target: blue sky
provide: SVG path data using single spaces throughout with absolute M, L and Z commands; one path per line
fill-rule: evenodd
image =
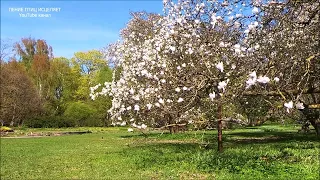
M 162 0 L 120 1 L 104 0 L 106 1 L 1 1 L 1 39 L 10 39 L 14 42 L 20 41 L 24 37 L 30 37 L 37 39 L 42 39 L 46 40 L 48 44 L 52 46 L 55 57 L 64 57 L 71 58 L 75 52 L 92 50 L 93 49 L 100 49 L 119 39 L 119 31 L 124 27 L 130 18 L 129 11 L 140 11 L 144 10 L 148 12 L 162 13 Z M 51 14 L 51 17 L 44 18 L 36 17 L 20 17 L 19 13 L 25 14 L 33 12 L 9 12 L 9 8 L 60 8 L 60 12 L 34 12 L 36 14 Z

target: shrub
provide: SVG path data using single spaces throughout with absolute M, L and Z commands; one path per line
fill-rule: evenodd
M 73 120 L 65 118 L 62 116 L 41 116 L 33 118 L 27 120 L 24 124 L 26 127 L 33 128 L 53 128 L 70 127 L 75 127 L 76 125 L 76 124 Z
M 11 128 L 5 126 L 1 126 L 3 127 L 0 127 L 0 132 L 12 132 L 15 131 Z
M 73 102 L 75 103 L 70 103 L 67 107 L 66 112 L 65 110 L 64 116 L 65 118 L 72 122 L 75 122 L 76 126 L 101 126 L 102 122 L 101 121 L 97 116 L 97 111 L 91 106 L 82 102 Z

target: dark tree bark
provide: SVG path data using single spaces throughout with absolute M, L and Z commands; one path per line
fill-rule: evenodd
M 222 107 L 221 102 L 218 106 L 218 122 L 217 127 L 218 125 L 217 129 L 218 127 L 218 151 L 221 152 L 223 151 L 222 136 Z
M 309 121 L 311 124 L 315 129 L 317 136 L 319 136 L 320 138 L 320 110 L 316 108 L 309 108 L 308 106 L 304 109 L 299 111 L 303 112 L 302 113 L 306 121 Z
M 317 136 L 320 137 L 320 119 L 316 119 L 318 120 L 309 120 L 311 124 L 315 129 Z

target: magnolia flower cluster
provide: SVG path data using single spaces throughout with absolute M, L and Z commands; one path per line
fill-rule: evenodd
M 290 113 L 290 109 L 293 109 L 294 108 L 294 104 L 293 101 L 289 101 L 291 102 L 284 103 L 284 105 L 287 109 L 287 112 Z M 295 104 L 295 108 L 298 109 L 302 110 L 303 109 L 305 108 L 303 104 L 304 103 L 299 102 Z
M 247 89 L 256 84 L 257 82 L 262 84 L 266 84 L 270 82 L 270 78 L 266 76 L 261 76 L 257 77 L 256 72 L 257 71 L 254 71 L 249 74 L 249 78 L 246 82 L 247 87 L 246 85 L 246 87 Z M 275 82 L 279 82 L 279 78 L 277 77 L 275 77 L 274 80 Z
M 98 91 L 99 87 L 103 86 L 100 83 L 97 85 L 93 87 L 90 87 L 90 92 L 89 96 L 90 96 L 92 100 L 95 100 L 97 96 L 102 95 L 107 95 L 111 96 L 113 94 L 109 93 L 111 92 L 111 87 L 112 83 L 108 82 L 105 82 L 104 84 L 105 86 L 101 88 L 101 89 L 98 93 L 97 89 Z

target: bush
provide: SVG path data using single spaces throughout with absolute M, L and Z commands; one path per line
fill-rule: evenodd
M 65 110 L 64 116 L 65 118 L 72 122 L 75 122 L 76 126 L 100 126 L 103 124 L 97 115 L 97 110 L 95 109 L 91 106 L 82 102 L 73 102 L 75 103 L 70 103 L 67 107 L 66 112 Z
M 41 117 L 36 117 L 28 119 L 24 122 L 24 124 L 26 127 L 33 128 L 40 128 L 44 127 L 45 117 L 43 117 L 39 116 Z
M 67 107 L 65 113 L 61 116 L 40 116 L 32 118 L 29 119 L 25 121 L 24 125 L 27 127 L 32 128 L 57 128 L 66 127 L 87 126 L 91 126 L 89 127 L 97 126 L 101 126 L 104 124 L 98 116 L 97 111 L 91 106 L 82 102 L 73 102 L 75 103 L 70 103 Z
M 0 127 L 0 132 L 13 132 L 15 131 L 11 128 L 5 126 L 1 126 L 3 127 Z
M 53 128 L 70 127 L 75 127 L 76 125 L 76 124 L 73 120 L 65 118 L 62 116 L 40 116 L 30 119 L 26 120 L 24 125 L 27 127 L 32 128 Z

